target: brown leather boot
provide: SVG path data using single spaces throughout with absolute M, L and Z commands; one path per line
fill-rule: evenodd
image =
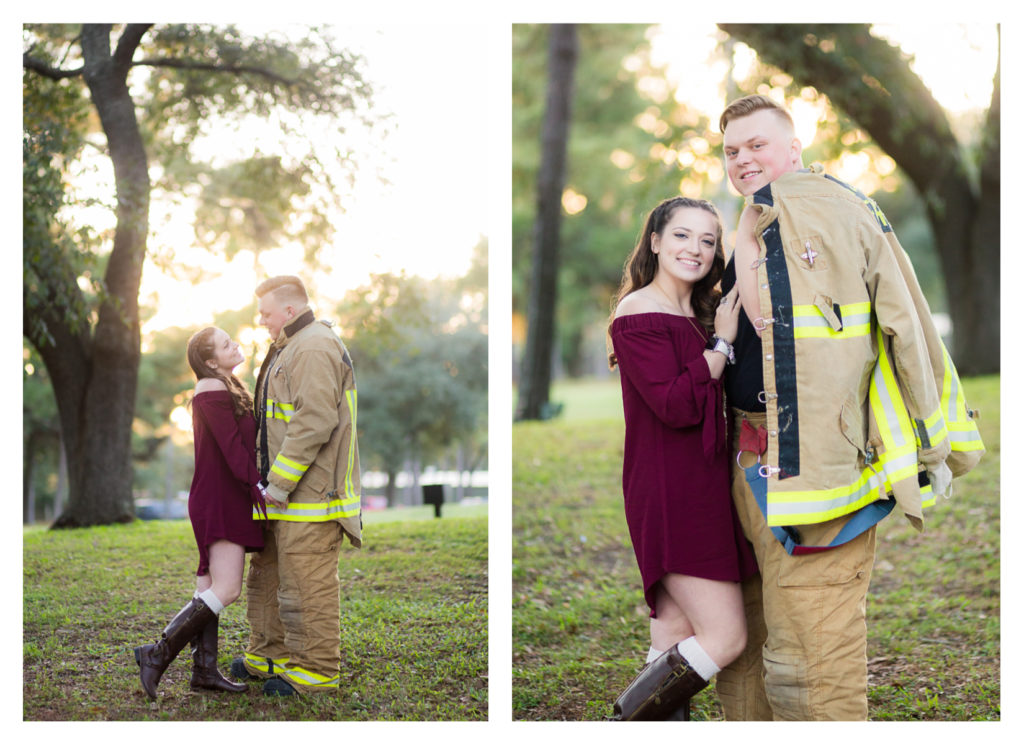
M 708 682 L 692 669 L 674 644 L 670 649 L 643 668 L 615 701 L 613 721 L 653 721 L 678 720 L 689 721 L 689 702 L 694 695 L 707 686 Z
M 145 693 L 151 699 L 156 699 L 156 690 L 163 673 L 178 654 L 209 622 L 217 617 L 201 598 L 195 597 L 175 615 L 164 630 L 161 639 L 156 643 L 135 648 L 135 659 L 140 668 L 140 682 Z
M 191 641 L 193 665 L 190 687 L 194 689 L 204 689 L 240 693 L 246 691 L 248 687 L 245 683 L 234 683 L 222 676 L 217 667 L 217 659 L 219 624 L 219 617 L 215 616 Z

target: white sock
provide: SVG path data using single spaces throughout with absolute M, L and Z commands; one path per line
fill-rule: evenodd
M 695 636 L 685 639 L 677 644 L 677 648 L 680 653 L 700 676 L 706 680 L 710 680 L 720 669 L 700 645 Z
M 647 655 L 646 664 L 650 664 L 652 662 L 664 652 L 660 650 L 656 650 L 653 646 L 651 646 Z
M 211 587 L 198 595 L 199 598 L 216 614 L 219 614 L 223 610 L 224 606 L 223 604 L 213 591 Z

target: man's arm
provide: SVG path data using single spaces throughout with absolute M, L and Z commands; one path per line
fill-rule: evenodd
M 762 316 L 757 285 L 757 270 L 753 268 L 760 253 L 760 248 L 755 236 L 755 226 L 760 212 L 748 204 L 741 214 L 737 230 L 734 257 L 734 262 L 736 273 L 736 286 L 739 292 L 740 301 L 747 317 L 754 326 L 759 338 L 761 333 L 754 321 Z
M 268 474 L 268 493 L 275 499 L 282 501 L 294 490 L 324 443 L 328 441 L 339 422 L 339 404 L 341 395 L 341 380 L 337 362 L 331 353 L 321 348 L 298 353 L 293 360 L 290 383 L 293 410 L 288 421 L 285 437 Z

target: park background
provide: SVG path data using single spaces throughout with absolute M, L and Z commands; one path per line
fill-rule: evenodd
M 717 118 L 728 101 L 754 91 L 772 96 L 792 110 L 807 165 L 814 162 L 876 199 L 906 249 L 966 387 L 969 402 L 982 410 L 981 431 L 988 450 L 979 467 L 954 483 L 954 497 L 929 511 L 923 535 L 895 517 L 882 524 L 868 610 L 871 719 L 990 720 L 1000 718 L 1000 384 L 1000 245 L 999 28 L 994 24 L 925 23 L 884 25 L 718 24 L 682 21 L 663 25 L 516 25 L 513 29 L 513 538 L 513 718 L 517 720 L 589 720 L 609 716 L 613 699 L 641 666 L 649 641 L 640 581 L 622 512 L 621 471 L 623 426 L 618 376 L 607 368 L 606 330 L 613 297 L 646 213 L 662 199 L 678 194 L 713 200 L 722 213 L 729 247 L 742 201 L 725 176 Z M 722 718 L 711 688 L 695 700 L 698 718 Z
M 250 24 L 51 24 L 22 26 L 23 182 L 22 392 L 23 518 L 22 716 L 26 720 L 331 720 L 479 720 L 487 717 L 488 273 L 487 131 L 478 101 L 461 96 L 459 86 L 482 88 L 489 79 L 490 39 L 478 26 L 450 23 L 426 33 L 414 24 Z M 343 696 L 281 702 L 264 700 L 257 686 L 236 699 L 187 695 L 187 653 L 171 666 L 153 706 L 139 692 L 131 647 L 154 639 L 191 591 L 196 557 L 191 527 L 183 511 L 193 467 L 188 399 L 194 380 L 183 355 L 191 333 L 215 324 L 241 343 L 246 360 L 235 372 L 251 389 L 270 339 L 256 323 L 255 284 L 274 274 L 297 274 L 306 282 L 317 317 L 333 320 L 354 361 L 359 395 L 358 431 L 363 478 L 364 548 L 341 552 Z M 245 648 L 245 593 L 221 618 L 221 668 Z M 443 484 L 446 500 L 437 519 L 419 487 Z M 470 71 L 460 67 L 467 51 L 479 60 Z

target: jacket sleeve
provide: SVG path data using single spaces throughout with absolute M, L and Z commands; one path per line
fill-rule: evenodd
M 950 447 L 940 405 L 940 399 L 929 348 L 929 336 L 935 337 L 933 343 L 942 346 L 908 260 L 901 262 L 896 252 L 903 250 L 898 244 L 893 245 L 880 228 L 872 225 L 865 228 L 862 240 L 866 250 L 865 280 L 880 329 L 891 340 L 894 371 L 902 398 L 913 422 L 919 445 L 918 459 L 927 466 L 937 465 L 949 455 Z
M 297 353 L 290 368 L 290 389 L 293 409 L 281 447 L 270 468 L 268 481 L 290 494 L 316 457 L 322 445 L 327 442 L 338 425 L 341 396 L 341 376 L 334 355 L 322 348 L 311 348 Z
M 613 344 L 621 372 L 636 389 L 647 406 L 667 426 L 674 428 L 692 427 L 703 423 L 703 445 L 706 453 L 713 452 L 724 438 L 724 429 L 719 433 L 719 423 L 724 423 L 721 410 L 722 402 L 722 382 L 712 377 L 706 359 L 700 353 L 680 368 L 672 353 L 672 342 L 667 331 L 659 328 L 645 328 L 641 326 L 613 332 Z
M 211 395 L 201 395 L 193 398 L 193 406 L 197 410 L 216 443 L 233 476 L 240 482 L 253 488 L 258 482 L 259 476 L 255 459 L 255 451 L 244 446 L 230 397 L 218 393 Z

